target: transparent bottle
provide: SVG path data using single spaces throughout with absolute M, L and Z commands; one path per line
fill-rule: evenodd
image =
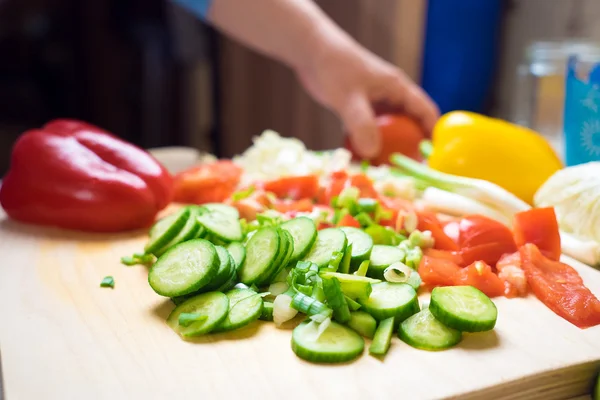
M 512 119 L 515 123 L 531 128 L 545 137 L 550 143 L 561 159 L 565 160 L 565 143 L 563 127 L 564 123 L 565 89 L 565 81 L 568 59 L 575 54 L 581 62 L 597 60 L 600 55 L 600 45 L 589 41 L 581 40 L 566 40 L 564 41 L 544 41 L 534 42 L 526 48 L 524 60 L 517 70 L 517 86 Z

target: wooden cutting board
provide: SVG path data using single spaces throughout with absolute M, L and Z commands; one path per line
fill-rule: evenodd
M 533 297 L 522 299 L 496 299 L 500 317 L 494 332 L 466 336 L 458 347 L 444 352 L 429 352 L 413 349 L 395 337 L 387 357 L 382 361 L 366 354 L 355 362 L 339 366 L 323 366 L 306 363 L 296 357 L 290 348 L 291 329 L 275 329 L 273 324 L 260 322 L 236 332 L 208 336 L 192 342 L 183 342 L 164 322 L 173 307 L 169 300 L 159 297 L 148 287 L 146 267 L 125 267 L 119 263 L 120 257 L 141 250 L 146 233 L 110 236 L 76 234 L 21 225 L 0 217 L 0 345 L 6 400 L 50 399 L 346 399 L 429 399 L 452 398 L 477 399 L 565 399 L 589 394 L 595 376 L 600 368 L 600 327 L 580 330 L 558 317 Z M 595 294 L 600 296 L 600 272 L 567 259 L 577 269 Z M 115 276 L 115 289 L 99 288 L 100 281 L 107 275 Z

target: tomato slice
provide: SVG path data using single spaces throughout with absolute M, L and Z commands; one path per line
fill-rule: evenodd
M 574 268 L 562 262 L 553 260 L 544 256 L 535 244 L 528 243 L 519 248 L 522 261 L 522 267 L 525 272 L 529 284 L 536 297 L 555 313 L 580 328 L 592 327 L 600 324 L 600 302 L 584 284 L 582 279 Z
M 370 198 L 377 199 L 379 196 L 373 185 L 373 181 L 367 175 L 363 174 L 354 174 L 350 179 L 350 185 L 359 189 L 360 193 L 360 197 L 365 198 Z
M 451 239 L 444 231 L 442 225 L 435 215 L 429 212 L 418 212 L 418 229 L 421 231 L 430 230 L 434 239 L 434 249 L 454 251 L 459 250 L 458 244 Z
M 348 214 L 345 214 L 340 220 L 337 224 L 338 227 L 350 227 L 361 228 L 361 226 L 359 222 L 352 216 Z
M 439 286 L 453 286 L 455 281 L 454 277 L 461 271 L 460 267 L 451 261 L 444 259 L 431 257 L 424 254 L 419 265 L 418 272 L 421 278 L 425 284 L 432 287 Z
M 516 244 L 520 247 L 528 243 L 535 244 L 540 251 L 547 257 L 553 260 L 558 261 L 561 255 L 561 242 L 559 229 L 554 208 L 548 207 L 546 208 L 536 208 L 516 214 L 514 220 L 514 236 Z
M 349 178 L 348 174 L 344 171 L 337 171 L 330 174 L 329 179 L 327 186 L 320 188 L 318 196 L 318 203 L 323 205 L 330 206 L 333 198 L 339 195 L 346 186 Z
M 306 175 L 304 176 L 296 176 L 284 177 L 279 179 L 266 182 L 261 186 L 265 191 L 273 193 L 279 198 L 297 200 L 309 198 L 316 198 L 319 192 L 319 180 L 317 175 Z
M 503 295 L 505 290 L 505 286 L 502 280 L 494 273 L 489 265 L 482 261 L 477 261 L 462 269 L 453 277 L 454 281 L 454 285 L 470 285 L 480 290 L 488 296 L 491 297 L 495 297 Z
M 460 266 L 464 264 L 462 256 L 458 252 L 454 251 L 448 251 L 435 249 L 431 248 L 428 248 L 423 251 L 424 255 L 434 258 L 450 261 Z
M 297 212 L 311 212 L 314 207 L 313 201 L 309 198 L 304 198 L 304 199 L 293 201 L 295 200 L 281 200 L 276 202 L 274 206 L 276 210 L 282 213 Z
M 242 174 L 242 169 L 229 160 L 220 160 L 213 163 L 200 165 L 181 172 L 174 177 L 174 201 L 185 203 L 193 203 L 200 204 L 210 202 L 221 202 L 228 198 L 236 189 Z
M 499 222 L 483 216 L 477 215 L 473 215 L 462 218 L 458 223 L 458 244 L 460 248 L 460 253 L 463 258 L 464 266 L 469 265 L 477 261 L 482 261 L 490 265 L 495 265 L 504 254 L 517 252 L 517 248 L 514 242 L 512 232 L 505 226 Z M 449 230 L 450 223 L 445 226 L 445 231 Z

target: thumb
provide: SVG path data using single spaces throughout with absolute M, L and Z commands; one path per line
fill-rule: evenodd
M 376 122 L 375 115 L 370 102 L 365 94 L 359 93 L 350 97 L 341 111 L 340 115 L 345 127 L 349 133 L 352 146 L 358 155 L 364 158 L 374 158 L 380 151 L 381 142 L 379 131 Z

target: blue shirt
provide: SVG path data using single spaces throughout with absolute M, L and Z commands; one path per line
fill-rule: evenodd
M 213 0 L 173 0 L 175 4 L 177 4 L 186 9 L 201 19 L 206 20 L 207 15 Z

